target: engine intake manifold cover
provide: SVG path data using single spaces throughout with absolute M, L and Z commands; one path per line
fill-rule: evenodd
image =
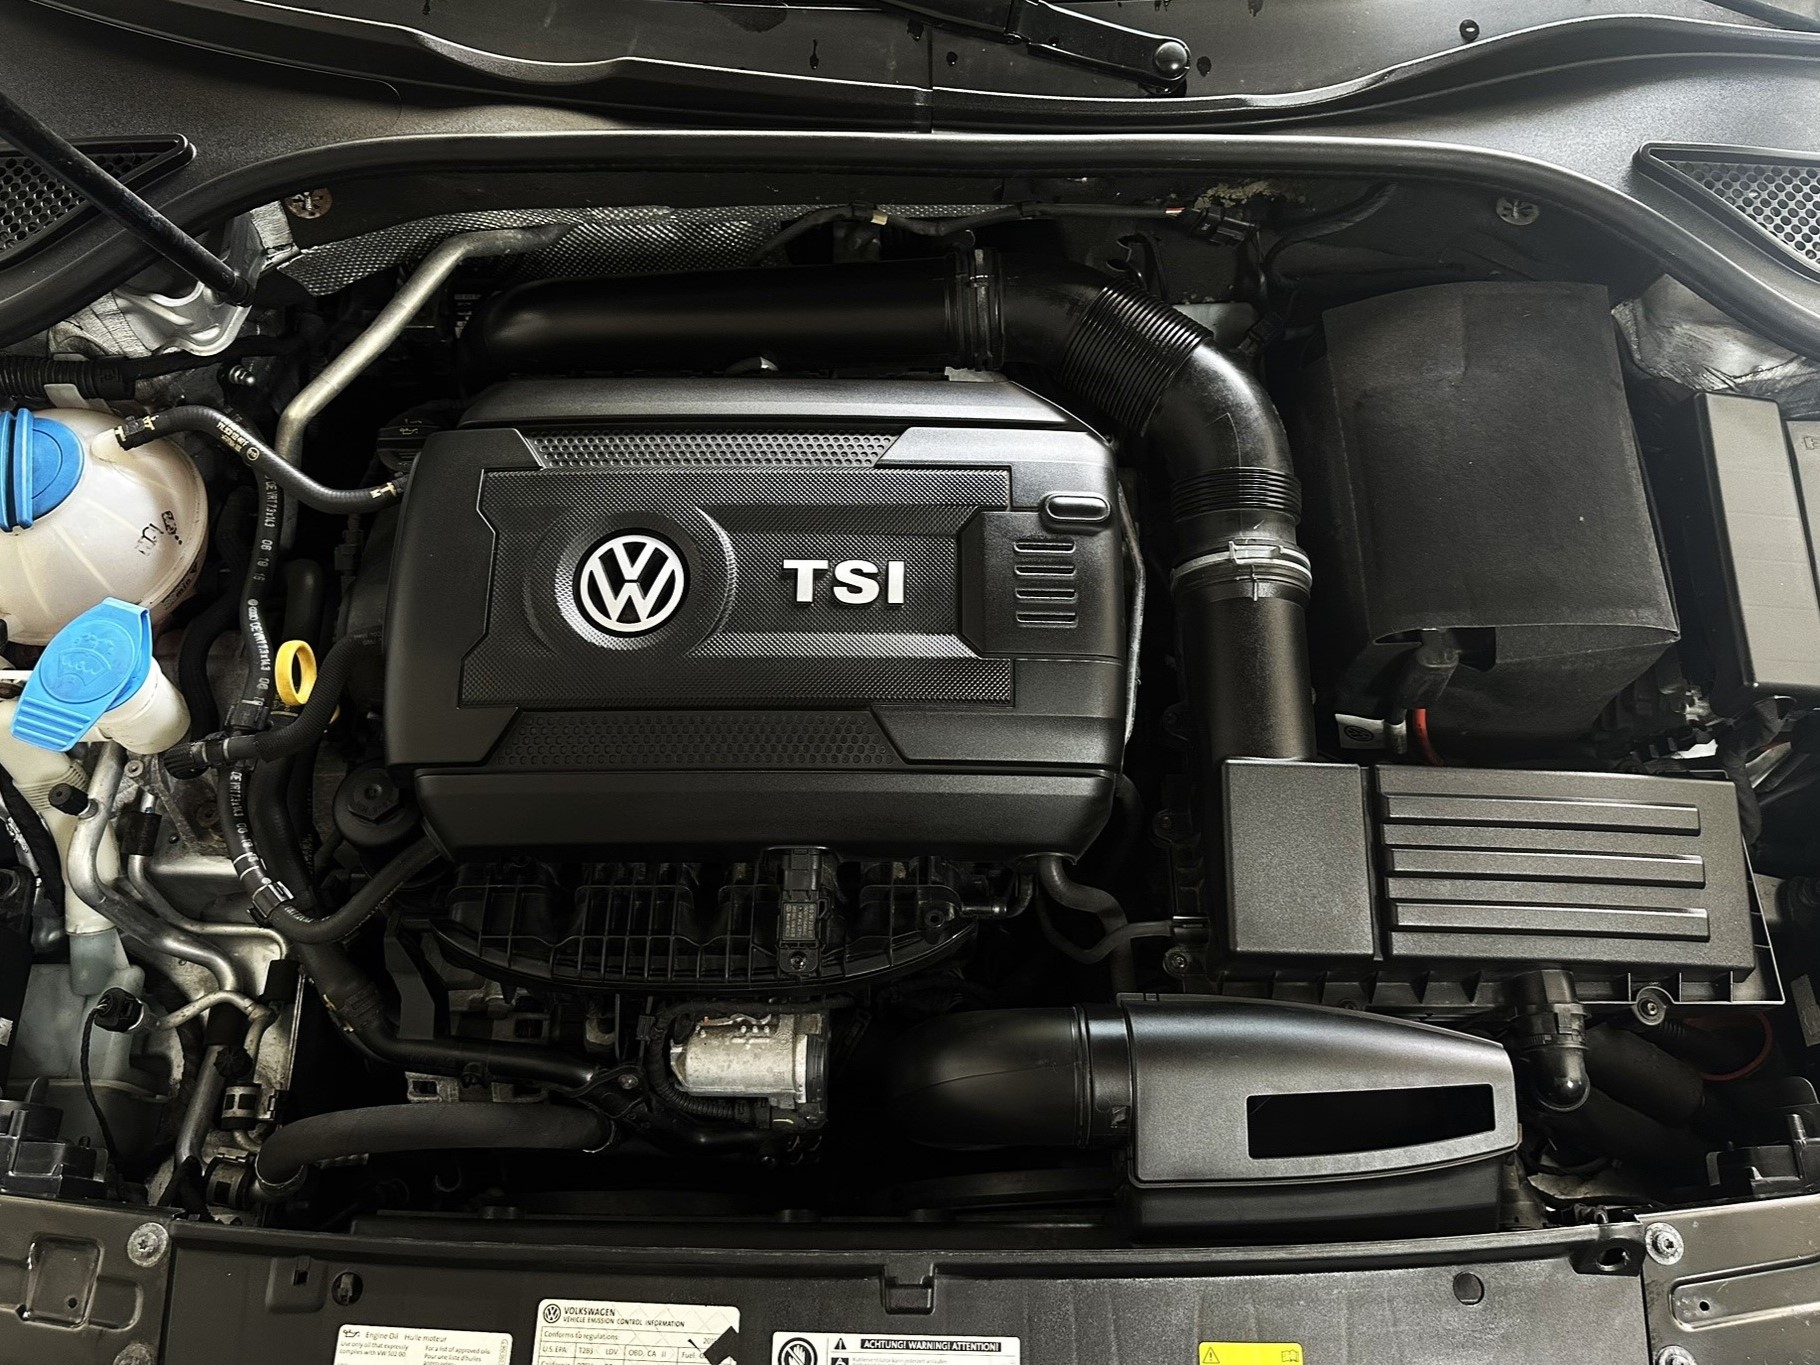
M 401 519 L 387 620 L 387 758 L 415 770 L 424 815 L 445 844 L 466 854 L 527 848 L 576 853 L 615 847 L 698 854 L 775 845 L 828 845 L 850 853 L 911 848 L 981 857 L 1083 849 L 1105 817 L 1122 736 L 1126 650 L 1116 482 L 1109 448 L 1065 413 L 1006 383 L 744 380 L 541 381 L 502 386 L 481 399 L 459 429 L 433 437 L 418 461 Z

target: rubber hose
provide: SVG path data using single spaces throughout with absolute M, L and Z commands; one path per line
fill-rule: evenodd
M 284 514 L 283 491 L 269 480 L 259 478 L 257 509 L 240 596 L 241 624 L 247 655 L 247 670 L 240 697 L 228 717 L 229 728 L 236 731 L 250 731 L 262 728 L 272 700 L 274 652 L 262 613 L 269 594 L 278 550 L 278 537 Z
M 1709 1126 L 1714 1116 L 1703 1113 L 1708 1103 L 1707 1087 L 1697 1070 L 1636 1034 L 1620 1028 L 1601 1027 L 1590 1030 L 1585 1037 L 1586 1061 L 1593 1084 L 1614 1099 L 1672 1127 Z
M 71 386 L 85 397 L 110 401 L 128 401 L 134 397 L 137 378 L 126 359 L 71 360 L 19 355 L 0 355 L 0 394 L 15 396 L 45 395 L 50 387 Z
M 178 432 L 206 435 L 236 454 L 246 465 L 277 484 L 304 506 L 333 515 L 347 515 L 378 510 L 397 502 L 402 492 L 402 481 L 395 480 L 373 487 L 347 490 L 331 489 L 285 461 L 253 433 L 223 412 L 198 405 L 185 405 L 126 420 L 114 433 L 122 446 L 129 449 Z
M 1130 936 L 1120 936 L 1128 926 L 1128 918 L 1118 900 L 1108 892 L 1073 881 L 1060 855 L 1049 854 L 1035 859 L 1040 887 L 1050 901 L 1065 908 L 1094 915 L 1102 923 L 1102 940 L 1088 952 L 1101 952 L 1109 961 L 1114 993 L 1127 993 L 1136 990 L 1135 964 L 1129 944 Z
M 534 1045 L 461 1038 L 404 1039 L 385 1015 L 383 999 L 376 985 L 352 963 L 345 951 L 335 944 L 299 943 L 295 952 L 300 963 L 355 1045 L 377 1060 L 404 1070 L 440 1075 L 517 1081 L 546 1087 L 568 1094 L 581 1094 L 602 1082 L 603 1070 L 589 1059 Z
M 1762 1038 L 1758 1031 L 1705 1031 L 1678 1019 L 1668 1019 L 1647 1028 L 1643 1035 L 1654 1045 L 1670 1055 L 1680 1059 L 1701 1072 L 1723 1075 L 1737 1071 L 1749 1062 L 1761 1046 Z
M 322 739 L 336 714 L 356 665 L 377 652 L 377 643 L 364 637 L 344 637 L 331 648 L 319 664 L 316 681 L 305 704 L 290 722 L 251 734 L 235 735 L 186 743 L 167 751 L 161 758 L 168 771 L 180 777 L 196 776 L 208 768 L 247 762 L 262 763 L 299 754 Z
M 1038 908 L 1038 923 L 1046 942 L 1071 960 L 1086 965 L 1097 965 L 1117 953 L 1128 952 L 1130 944 L 1141 939 L 1173 937 L 1174 926 L 1167 921 L 1149 921 L 1126 925 L 1110 934 L 1091 947 L 1082 948 L 1064 937 L 1056 927 L 1045 909 Z
M 426 836 L 409 846 L 395 856 L 342 906 L 327 916 L 313 919 L 299 913 L 295 898 L 270 916 L 269 925 L 295 944 L 310 945 L 334 943 L 349 936 L 358 929 L 398 890 L 443 857 L 442 851 Z
M 4 765 L 0 765 L 0 803 L 25 844 L 38 871 L 40 886 L 34 918 L 54 919 L 61 928 L 66 896 L 66 888 L 61 855 L 53 838 L 39 811 L 32 806 Z
M 255 1161 L 255 1173 L 263 1184 L 283 1187 L 316 1162 L 365 1154 L 486 1148 L 584 1151 L 601 1147 L 610 1137 L 611 1125 L 605 1117 L 584 1109 L 543 1104 L 476 1103 L 456 1105 L 406 1104 L 355 1109 L 297 1119 L 280 1127 L 265 1140 Z
M 240 604 L 234 593 L 224 592 L 193 618 L 185 629 L 178 662 L 178 685 L 192 719 L 187 739 L 192 742 L 217 729 L 220 724 L 220 712 L 208 670 L 208 659 L 214 644 L 234 623 Z
M 318 907 L 315 889 L 291 814 L 289 799 L 293 757 L 253 766 L 248 777 L 247 805 L 251 837 L 270 875 L 291 890 L 291 902 L 301 913 L 311 913 Z
M 1670 1127 L 1593 1088 L 1579 1107 L 1567 1113 L 1548 1113 L 1541 1116 L 1543 1126 L 1566 1137 L 1589 1152 L 1620 1159 L 1680 1185 L 1704 1185 L 1707 1146 L 1682 1130 Z

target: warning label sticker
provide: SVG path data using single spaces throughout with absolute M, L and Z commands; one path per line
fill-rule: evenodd
M 1015 1337 L 989 1337 L 821 1332 L 778 1332 L 773 1335 L 772 1365 L 963 1365 L 1020 1365 L 1020 1339 Z
M 1304 1365 L 1302 1346 L 1294 1343 L 1236 1342 L 1200 1342 L 1197 1365 Z
M 740 1311 L 733 1307 L 686 1304 L 566 1299 L 545 1299 L 539 1305 L 532 1365 L 738 1365 Z
M 510 1333 L 344 1324 L 339 1331 L 333 1365 L 511 1365 L 513 1339 Z

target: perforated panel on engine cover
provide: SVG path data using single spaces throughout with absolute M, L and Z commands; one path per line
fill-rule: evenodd
M 987 856 L 1084 847 L 1105 816 L 1122 736 L 1125 606 L 1111 452 L 1059 410 L 1008 384 L 769 380 L 548 381 L 493 390 L 460 429 L 434 437 L 414 466 L 395 551 L 387 628 L 387 757 L 414 772 L 430 827 L 454 850 L 720 852 L 788 845 Z M 1074 521 L 1044 511 L 1059 493 Z M 1106 515 L 1078 520 L 1082 498 Z

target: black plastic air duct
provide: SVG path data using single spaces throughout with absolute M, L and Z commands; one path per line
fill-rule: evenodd
M 978 253 L 968 258 L 649 277 L 539 281 L 496 295 L 478 310 L 463 336 L 475 374 L 713 370 L 759 355 L 787 367 L 821 368 L 889 363 L 995 368 L 1010 362 L 1044 370 L 1061 393 L 1149 449 L 1171 481 L 1175 563 L 1172 581 L 1184 671 L 1210 781 L 1224 757 L 1308 758 L 1314 746 L 1304 622 L 1311 572 L 1294 539 L 1301 496 L 1280 418 L 1256 379 L 1217 348 L 1210 334 L 1166 305 L 1080 267 Z
M 1482 1221 L 1496 1214 L 1496 1162 L 1517 1143 L 1515 1082 L 1510 1059 L 1497 1043 L 1400 1019 L 1264 1000 L 1125 996 L 1115 1005 L 958 1013 L 929 1021 L 901 1037 L 885 1070 L 885 1103 L 894 1131 L 918 1143 L 945 1148 L 1123 1148 L 1127 1202 L 1140 1221 L 1158 1226 L 1236 1221 L 1301 1225 L 1422 1213 Z

